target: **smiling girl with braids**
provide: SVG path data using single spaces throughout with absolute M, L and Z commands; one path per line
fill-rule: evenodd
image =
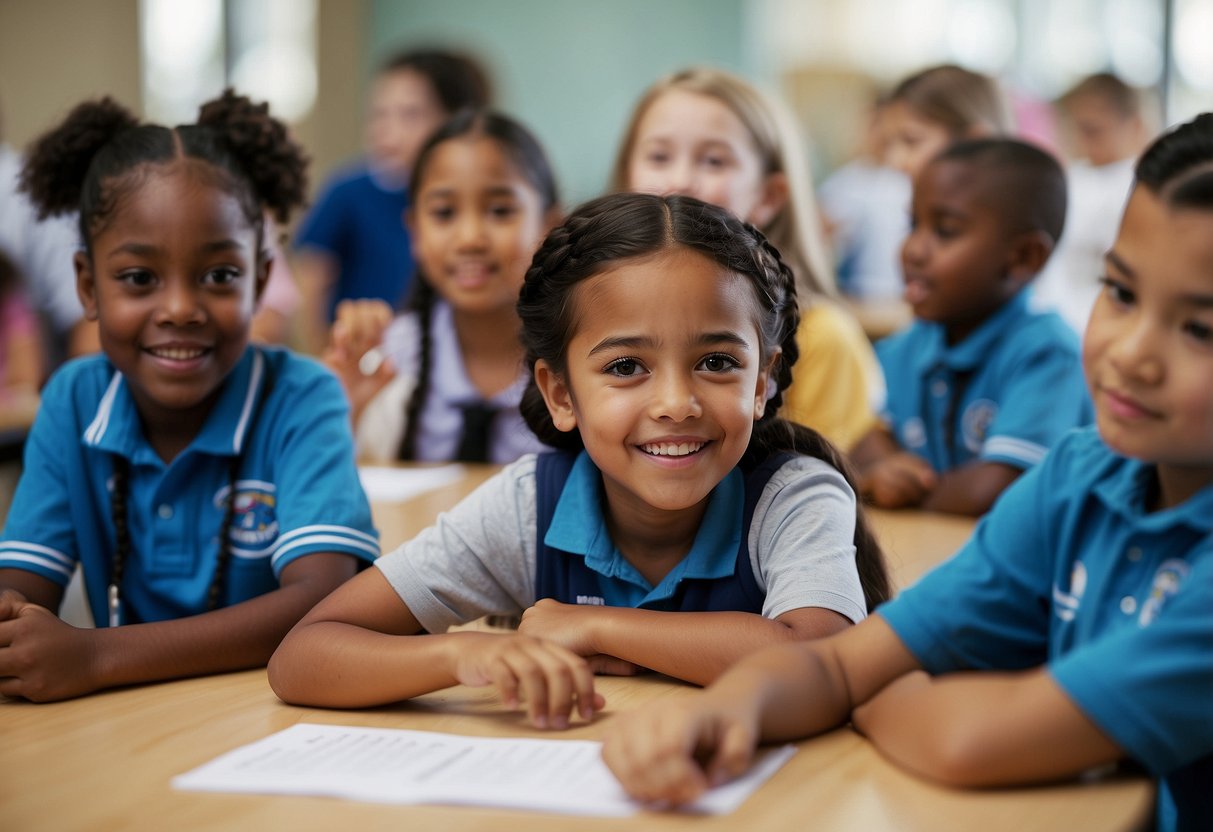
M 63 699 L 118 685 L 253 667 L 265 663 L 280 639 L 305 611 L 379 552 L 368 505 L 358 483 L 344 397 L 336 380 L 318 365 L 277 349 L 250 347 L 248 330 L 270 267 L 263 225 L 265 211 L 282 221 L 303 196 L 305 159 L 267 108 L 230 93 L 203 107 L 197 124 L 170 128 L 142 124 L 112 100 L 83 103 L 33 147 L 22 182 L 44 215 L 78 211 L 84 250 L 76 255 L 78 291 L 87 316 L 98 323 L 103 354 L 71 362 L 50 381 L 27 443 L 24 469 L 0 543 L 0 694 L 40 701 Z M 78 563 L 98 630 L 72 628 L 53 614 Z
M 270 663 L 270 681 L 281 698 L 297 703 L 355 708 L 394 701 L 455 684 L 495 685 L 508 706 L 526 700 L 529 719 L 538 727 L 565 727 L 574 706 L 585 719 L 603 704 L 594 692 L 592 672 L 629 673 L 646 668 L 703 685 L 761 645 L 822 636 L 845 629 L 889 594 L 882 558 L 862 515 L 843 461 L 820 435 L 772 416 L 795 360 L 798 310 L 792 273 L 760 233 L 728 212 L 688 197 L 617 194 L 588 202 L 546 238 L 527 273 L 518 305 L 532 378 L 521 409 L 540 439 L 559 450 L 516 461 L 430 528 L 323 601 L 288 635 Z M 486 614 L 522 614 L 518 633 L 461 632 L 422 636 Z

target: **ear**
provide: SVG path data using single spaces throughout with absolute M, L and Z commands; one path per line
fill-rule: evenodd
M 790 188 L 787 176 L 782 172 L 776 172 L 767 175 L 762 184 L 762 191 L 758 202 L 751 211 L 749 221 L 758 228 L 765 228 L 779 213 L 787 204 L 790 193 Z
M 254 309 L 258 308 L 263 294 L 268 283 L 270 274 L 276 261 L 273 251 L 266 248 L 258 258 L 254 286 Z
M 776 382 L 773 376 L 774 370 L 781 356 L 782 350 L 776 347 L 772 352 L 764 366 L 760 370 L 756 384 L 754 402 L 754 420 L 756 421 L 764 415 L 769 400 L 776 391 Z
M 77 251 L 73 257 L 73 262 L 76 273 L 76 286 L 78 296 L 84 310 L 84 315 L 87 320 L 95 322 L 98 318 L 98 311 L 96 291 L 96 282 L 88 253 Z
M 578 427 L 574 401 L 571 390 L 562 378 L 541 358 L 535 363 L 534 374 L 535 382 L 542 395 L 555 427 L 562 432 L 569 432 Z
M 1007 275 L 1016 290 L 1031 281 L 1043 268 L 1054 248 L 1054 242 L 1048 234 L 1039 230 L 1018 233 L 1013 237 L 1008 254 Z

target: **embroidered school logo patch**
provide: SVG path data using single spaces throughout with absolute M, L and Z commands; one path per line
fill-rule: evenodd
M 605 599 L 599 596 L 583 595 L 576 595 L 576 603 L 579 605 L 584 605 L 605 606 Z
M 904 422 L 902 429 L 902 440 L 904 445 L 909 448 L 918 448 L 926 445 L 926 431 L 923 421 L 917 417 L 912 417 Z
M 1141 607 L 1138 622 L 1141 627 L 1150 626 L 1169 598 L 1173 597 L 1178 591 L 1180 586 L 1189 573 L 1190 568 L 1187 562 L 1179 559 L 1170 559 L 1163 562 L 1155 572 L 1149 595 Z
M 233 509 L 233 517 L 229 532 L 234 555 L 246 557 L 269 556 L 268 548 L 278 537 L 278 525 L 276 515 L 276 486 L 272 483 L 250 480 L 241 480 L 236 483 L 236 492 Z M 215 494 L 214 503 L 217 509 L 223 511 L 228 491 L 226 485 Z
M 1066 622 L 1074 620 L 1087 584 L 1087 571 L 1081 561 L 1076 561 L 1072 569 L 1068 591 L 1064 591 L 1061 587 L 1054 585 L 1053 592 L 1054 610 L 1059 619 Z
M 992 424 L 998 413 L 998 407 L 997 403 L 988 399 L 978 399 L 970 404 L 965 410 L 962 419 L 962 433 L 965 446 L 972 453 L 980 452 Z

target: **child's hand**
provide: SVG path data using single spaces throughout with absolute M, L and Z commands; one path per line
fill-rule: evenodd
M 697 693 L 692 700 L 681 699 L 618 716 L 609 727 L 603 748 L 603 759 L 629 795 L 638 800 L 662 806 L 675 806 L 691 802 L 706 790 L 741 774 L 749 765 L 758 741 L 759 721 L 757 708 L 739 703 L 719 700 L 712 692 Z
M 395 375 L 395 369 L 388 360 L 383 360 L 372 366 L 368 352 L 380 344 L 383 334 L 393 317 L 391 308 L 384 302 L 377 300 L 349 300 L 340 302 L 336 311 L 336 319 L 330 331 L 330 339 L 321 359 L 337 376 L 345 389 L 355 415 L 359 413 Z
M 926 460 L 916 455 L 902 451 L 886 457 L 873 465 L 862 479 L 861 491 L 870 498 L 875 505 L 882 508 L 900 508 L 920 505 L 937 485 L 937 475 Z
M 593 638 L 592 626 L 596 617 L 605 608 L 593 606 L 562 603 L 552 599 L 541 599 L 523 613 L 517 632 L 553 642 L 578 655 L 587 658 L 601 653 Z
M 89 693 L 98 688 L 94 672 L 96 652 L 93 648 L 93 630 L 75 628 L 67 624 L 47 609 L 29 602 L 18 591 L 4 590 L 0 597 L 0 694 L 42 702 L 62 700 Z
M 453 674 L 460 683 L 473 687 L 495 685 L 505 705 L 515 709 L 525 700 L 528 719 L 537 728 L 567 728 L 573 707 L 587 721 L 606 705 L 604 698 L 594 691 L 593 675 L 586 660 L 556 644 L 521 634 L 501 634 L 465 633 L 459 640 L 459 650 L 454 659 Z

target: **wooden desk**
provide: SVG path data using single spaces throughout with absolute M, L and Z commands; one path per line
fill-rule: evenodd
M 316 798 L 180 792 L 171 788 L 170 779 L 230 750 L 300 722 L 428 730 L 487 736 L 534 736 L 597 739 L 613 714 L 659 698 L 686 696 L 693 688 L 658 677 L 598 679 L 609 708 L 594 722 L 557 734 L 532 731 L 516 713 L 503 711 L 490 691 L 456 687 L 388 708 L 346 712 L 290 707 L 278 701 L 261 670 L 100 693 L 83 699 L 46 705 L 0 700 L 0 828 L 8 830 L 333 830 L 571 830 L 762 830 L 768 832 L 820 830 L 982 830 L 1127 830 L 1139 825 L 1150 813 L 1152 790 L 1143 779 L 1120 779 L 1091 784 L 980 792 L 951 791 L 916 779 L 885 762 L 858 736 L 846 728 L 799 744 L 800 752 L 734 814 L 715 818 L 695 818 L 649 813 L 632 820 L 575 818 L 486 809 L 431 806 L 405 807 Z
M 504 711 L 491 690 L 456 687 L 392 707 L 348 712 L 290 707 L 271 693 L 263 669 L 99 693 L 79 700 L 43 705 L 0 699 L 0 830 L 324 830 L 429 829 L 545 832 L 549 830 L 750 830 L 801 832 L 806 829 L 923 832 L 941 830 L 1129 830 L 1144 825 L 1152 809 L 1153 786 L 1142 778 L 1040 788 L 971 792 L 949 790 L 921 781 L 888 764 L 861 738 L 846 728 L 799 744 L 800 752 L 736 813 L 715 819 L 651 814 L 628 820 L 575 818 L 470 808 L 389 806 L 318 798 L 177 792 L 169 786 L 171 778 L 228 751 L 300 722 L 429 730 L 485 736 L 534 736 L 596 739 L 615 713 L 664 697 L 686 696 L 694 688 L 656 676 L 597 679 L 609 707 L 596 721 L 558 734 L 534 732 L 517 713 Z M 904 512 L 873 512 L 873 522 L 890 552 L 890 564 L 901 586 L 956 549 L 968 534 L 970 521 Z M 386 549 L 408 539 L 497 469 L 471 465 L 465 480 L 403 503 L 374 506 Z

